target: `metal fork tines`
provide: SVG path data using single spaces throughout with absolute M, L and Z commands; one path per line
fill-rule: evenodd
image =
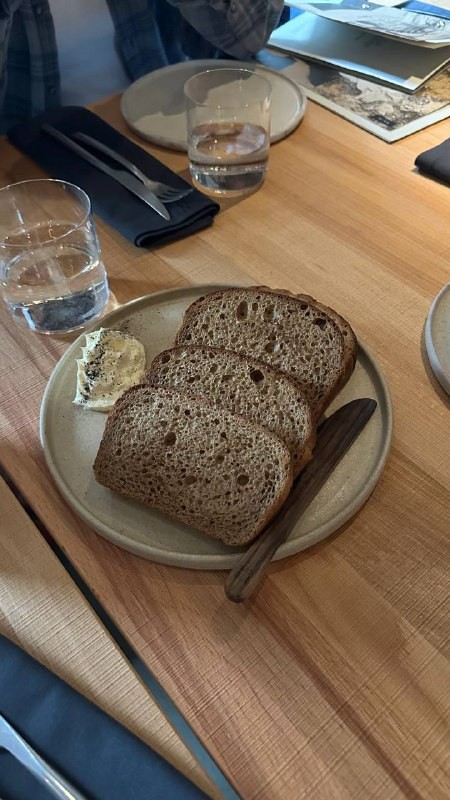
M 102 142 L 82 132 L 72 133 L 72 137 L 90 146 L 98 151 L 103 153 L 124 167 L 143 183 L 144 186 L 150 190 L 164 203 L 168 203 L 175 202 L 185 197 L 193 191 L 192 186 L 185 189 L 177 189 L 161 182 L 151 180 L 134 164 L 126 158 L 109 147 Z

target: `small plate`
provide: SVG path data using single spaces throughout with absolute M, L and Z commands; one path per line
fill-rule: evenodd
M 84 522 L 105 538 L 135 554 L 157 562 L 196 569 L 230 569 L 236 562 L 243 548 L 231 548 L 143 505 L 114 493 L 95 482 L 92 468 L 104 429 L 106 415 L 74 405 L 72 401 L 75 394 L 77 369 L 76 360 L 85 341 L 83 334 L 68 349 L 55 368 L 45 391 L 41 407 L 40 434 L 47 465 L 63 497 Z M 280 559 L 307 548 L 336 531 L 358 511 L 374 489 L 386 461 L 392 434 L 392 411 L 388 389 L 379 368 L 365 346 L 360 343 L 356 368 L 350 380 L 330 407 L 330 412 L 354 398 L 371 397 L 377 400 L 378 406 L 372 418 L 299 521 L 287 542 L 278 549 L 275 558 Z M 187 307 L 201 295 L 225 287 L 206 285 L 163 291 L 128 303 L 102 319 L 101 326 L 127 331 L 144 344 L 148 365 L 156 354 L 172 345 L 183 314 Z
M 432 304 L 427 318 L 425 330 L 425 342 L 430 363 L 433 370 L 439 382 L 446 392 L 450 395 L 450 284 L 447 284 L 438 294 Z
M 253 63 L 228 60 L 218 60 L 210 59 L 183 62 L 156 70 L 140 78 L 125 91 L 121 99 L 121 113 L 132 130 L 143 138 L 158 145 L 171 149 L 187 151 L 187 143 L 185 101 L 183 92 L 184 82 L 193 75 L 206 70 L 225 68 L 242 68 L 249 69 L 269 79 L 272 85 L 271 142 L 273 143 L 285 137 L 296 128 L 304 116 L 307 100 L 305 93 L 294 81 L 269 68 Z

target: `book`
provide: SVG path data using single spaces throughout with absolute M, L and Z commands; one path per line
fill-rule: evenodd
M 302 0 L 289 0 L 288 4 L 303 11 L 309 12 L 331 21 L 358 28 L 400 42 L 428 48 L 438 48 L 450 46 L 450 21 L 443 16 L 438 19 L 435 14 L 428 15 L 424 6 L 418 14 L 417 9 L 388 7 L 369 2 L 357 0 L 335 0 L 331 2 L 306 2 Z
M 450 46 L 433 49 L 391 40 L 368 32 L 360 28 L 342 24 L 305 11 L 273 31 L 268 43 L 269 47 L 282 51 L 296 54 L 304 58 L 399 89 L 405 92 L 414 93 L 432 77 L 445 68 L 450 61 Z
M 409 94 L 399 90 L 318 64 L 280 54 L 273 50 L 266 49 L 258 55 L 258 60 L 266 66 L 280 72 L 303 88 L 308 98 L 389 143 L 399 140 L 437 122 L 450 117 L 450 68 L 442 71 L 414 94 Z

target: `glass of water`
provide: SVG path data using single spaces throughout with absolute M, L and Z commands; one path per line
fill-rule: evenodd
M 82 328 L 101 314 L 108 300 L 109 293 L 108 282 L 92 217 L 90 200 L 85 192 L 73 184 L 51 179 L 37 179 L 10 185 L 0 190 L 0 284 L 4 301 L 15 319 L 37 332 L 49 334 L 62 334 Z
M 251 192 L 258 188 L 264 179 L 268 163 L 270 139 L 270 116 L 271 82 L 251 70 L 235 68 L 216 68 L 200 73 L 187 80 L 184 87 L 187 106 L 188 150 L 191 175 L 196 186 L 207 194 L 230 196 Z

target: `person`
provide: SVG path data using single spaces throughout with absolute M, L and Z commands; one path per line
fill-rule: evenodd
M 191 58 L 229 57 L 246 60 L 252 57 L 264 46 L 272 31 L 278 25 L 283 9 L 283 0 L 106 0 L 115 30 L 115 44 L 129 80 L 133 81 L 152 70 Z M 0 0 L 0 132 L 4 132 L 15 123 L 61 104 L 59 64 L 54 24 L 49 0 Z

